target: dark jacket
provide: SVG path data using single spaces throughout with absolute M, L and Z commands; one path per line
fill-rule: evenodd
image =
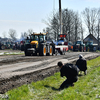
M 60 73 L 61 77 L 65 76 L 67 78 L 72 78 L 77 76 L 78 75 L 78 71 L 79 71 L 77 67 L 78 66 L 76 66 L 72 64 L 65 64 L 65 66 L 64 64 L 60 70 Z
M 81 58 L 77 60 L 76 64 L 77 66 L 80 70 L 81 71 L 83 71 L 87 70 L 87 61 L 83 58 Z

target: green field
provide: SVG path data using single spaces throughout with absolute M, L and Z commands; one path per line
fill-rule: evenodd
M 87 75 L 84 75 L 84 73 L 82 73 L 82 76 L 79 76 L 79 80 L 75 83 L 74 87 L 70 87 L 66 88 L 63 90 L 59 91 L 58 89 L 60 85 L 65 79 L 65 77 L 61 78 L 59 72 L 52 76 L 44 79 L 45 80 L 34 82 L 33 82 L 30 84 L 24 85 L 15 89 L 9 91 L 3 95 L 0 96 L 0 99 L 3 100 L 99 100 L 100 98 L 100 57 L 97 58 L 89 61 L 87 61 L 88 67 Z

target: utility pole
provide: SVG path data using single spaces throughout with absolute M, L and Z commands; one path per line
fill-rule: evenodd
M 60 34 L 62 34 L 62 17 L 61 4 L 61 0 L 59 0 L 59 14 L 60 26 Z

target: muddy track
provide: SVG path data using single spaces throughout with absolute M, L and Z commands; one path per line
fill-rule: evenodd
M 66 58 L 72 59 L 78 56 L 76 55 L 80 53 L 75 52 L 77 53 L 68 52 L 70 53 L 67 53 L 67 56 L 65 55 L 49 56 L 31 56 L 17 55 L 12 55 L 4 56 L 0 56 L 0 65 L 7 65 L 5 64 L 9 65 L 7 64 L 12 64 L 20 62 L 35 62 L 41 60 L 41 61 L 49 59 L 52 59 L 52 57 L 55 58 L 59 58 L 59 59 L 63 57 L 63 58 L 68 59 Z M 81 54 L 85 55 L 88 53 L 83 53 Z
M 1 70 L 5 69 L 2 67 L 5 66 L 3 67 L 8 66 L 10 66 L 9 69 L 11 66 L 9 65 L 13 64 L 18 65 L 20 63 L 24 64 L 29 63 L 29 64 L 32 63 L 32 64 L 38 62 L 36 63 L 38 64 L 29 66 L 23 67 L 22 67 L 19 69 L 15 69 L 16 67 L 14 69 L 14 70 L 7 72 L 8 71 L 2 72 L 1 71 L 0 78 L 0 93 L 4 93 L 11 89 L 15 88 L 24 84 L 28 84 L 32 82 L 32 81 L 36 81 L 44 79 L 46 77 L 53 75 L 54 73 L 59 71 L 59 69 L 56 65 L 57 61 L 60 60 L 67 62 L 75 63 L 76 59 L 80 53 L 80 52 L 74 52 L 76 53 L 71 52 L 70 53 L 66 53 L 66 55 L 49 56 L 29 56 L 25 57 L 24 55 L 5 56 L 4 58 L 4 56 L 0 56 L 0 64 L 3 66 L 0 66 Z M 81 52 L 84 56 L 87 55 L 92 55 L 85 58 L 88 59 L 86 60 L 92 59 L 99 56 L 100 54 L 96 53 L 92 54 L 94 53 L 82 52 Z M 6 77 L 2 77 L 2 75 L 4 76 Z

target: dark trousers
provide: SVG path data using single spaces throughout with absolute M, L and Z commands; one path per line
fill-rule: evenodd
M 60 89 L 62 89 L 69 86 L 70 85 L 71 85 L 78 80 L 78 77 L 74 77 L 72 78 L 68 78 L 61 84 Z

